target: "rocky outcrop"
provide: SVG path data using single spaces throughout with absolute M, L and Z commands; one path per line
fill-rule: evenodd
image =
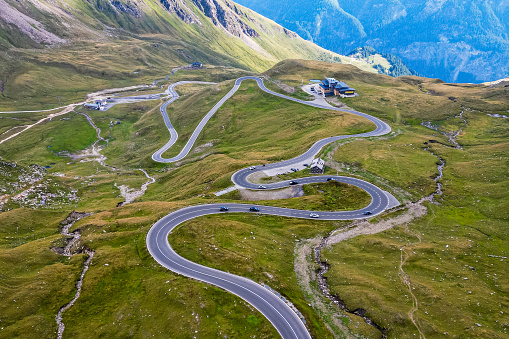
M 139 17 L 137 18 L 141 17 L 142 12 L 138 6 L 135 2 L 131 1 L 122 2 L 117 0 L 113 0 L 115 1 L 111 1 L 111 5 L 115 7 L 118 10 L 124 13 L 134 16 Z
M 224 6 L 216 0 L 191 0 L 216 26 L 221 27 L 229 33 L 238 37 L 246 36 L 251 37 L 260 37 L 259 33 L 239 18 L 243 15 L 242 11 L 233 4 L 229 2 Z
M 199 20 L 183 3 L 176 0 L 160 0 L 161 5 L 168 11 L 175 14 L 183 21 L 188 24 L 195 23 L 202 24 Z

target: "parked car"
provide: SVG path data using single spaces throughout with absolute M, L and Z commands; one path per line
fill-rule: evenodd
M 291 168 L 291 171 L 295 172 L 298 170 L 295 168 Z
M 315 213 L 311 213 L 310 216 L 312 218 L 319 218 L 319 215 Z
M 250 207 L 249 211 L 255 212 L 259 212 L 260 211 L 259 208 L 255 207 Z
M 364 211 L 364 215 L 370 215 L 373 213 L 370 211 Z
M 254 170 L 255 168 L 256 167 L 252 166 L 248 168 L 251 170 Z
M 228 211 L 229 210 L 228 207 L 226 207 L 222 206 L 221 208 L 220 206 L 220 211 Z
M 309 165 L 307 163 L 302 165 L 305 167 L 308 167 Z
M 257 187 L 260 189 L 266 189 L 266 186 L 260 185 Z
M 290 185 L 295 185 L 299 183 L 296 181 L 292 181 L 291 180 Z

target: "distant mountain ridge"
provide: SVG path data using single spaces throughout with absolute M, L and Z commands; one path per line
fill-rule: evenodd
M 168 56 L 180 63 L 199 59 L 199 61 L 262 70 L 285 58 L 306 58 L 315 59 L 327 51 L 302 39 L 296 34 L 246 8 L 227 0 L 72 0 L 68 1 L 34 0 L 0 0 L 0 51 L 7 51 L 13 48 L 27 48 L 64 47 L 77 42 L 90 41 L 108 42 L 116 39 L 143 38 L 153 38 L 159 35 L 172 41 L 176 54 Z
M 312 2 L 301 0 L 280 0 L 277 7 L 269 0 L 238 0 L 237 2 L 248 7 L 294 31 L 303 37 L 337 53 L 345 54 L 360 46 L 371 46 L 381 53 L 389 53 L 399 56 L 408 67 L 428 77 L 437 77 L 449 82 L 484 82 L 503 78 L 509 76 L 509 0 L 484 0 L 468 2 L 457 0 L 365 0 L 340 2 L 336 0 L 319 0 Z

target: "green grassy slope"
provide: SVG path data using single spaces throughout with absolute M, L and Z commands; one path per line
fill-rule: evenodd
M 324 250 L 322 256 L 332 267 L 327 274 L 330 290 L 344 300 L 350 309 L 362 308 L 367 310 L 367 315 L 380 325 L 387 328 L 389 337 L 409 337 L 420 334 L 410 318 L 412 298 L 407 286 L 403 283 L 400 265 L 411 283 L 411 291 L 417 299 L 418 307 L 413 316 L 425 337 L 440 337 L 445 332 L 456 337 L 463 336 L 505 338 L 508 319 L 503 309 L 508 306 L 507 281 L 503 273 L 507 254 L 508 199 L 505 193 L 508 189 L 507 162 L 508 150 L 507 137 L 509 127 L 507 119 L 493 118 L 486 114 L 503 114 L 508 109 L 507 90 L 470 85 L 451 85 L 428 79 L 410 77 L 398 79 L 356 73 L 355 69 L 333 71 L 330 66 L 311 62 L 303 62 L 308 68 L 295 69 L 295 63 L 283 63 L 276 69 L 292 69 L 291 73 L 268 71 L 271 76 L 288 81 L 300 81 L 299 73 L 311 77 L 323 72 L 345 80 L 359 91 L 360 97 L 342 100 L 351 107 L 392 121 L 395 135 L 381 140 L 361 140 L 341 146 L 331 161 L 349 175 L 384 178 L 393 187 L 408 193 L 407 198 L 413 201 L 430 194 L 436 188 L 433 178 L 437 176 L 436 158 L 424 148 L 428 148 L 445 160 L 443 196 L 436 196 L 439 205 L 428 204 L 428 215 L 405 226 L 375 235 L 358 237 Z M 431 121 L 441 132 L 450 133 L 461 129 L 458 139 L 464 150 L 455 149 L 446 137 L 439 132 L 420 126 L 421 121 Z M 462 118 L 456 116 L 465 108 Z
M 7 282 L 27 280 L 10 288 L 0 284 L 0 292 L 13 299 L 28 293 L 35 293 L 33 300 L 22 302 L 27 305 L 23 312 L 6 310 L 3 320 L 5 334 L 14 336 L 32 331 L 33 324 L 42 337 L 52 337 L 55 331 L 54 315 L 63 304 L 72 298 L 74 284 L 82 268 L 84 254 L 65 259 L 48 250 L 52 246 L 62 246 L 58 224 L 71 210 L 92 211 L 96 214 L 77 223 L 75 227 L 82 233 L 82 245 L 97 251 L 84 283 L 82 296 L 64 317 L 67 336 L 77 337 L 121 334 L 140 336 L 154 335 L 158 337 L 196 335 L 205 338 L 221 335 L 275 337 L 275 331 L 268 321 L 237 298 L 219 290 L 168 273 L 153 262 L 144 246 L 144 237 L 150 226 L 160 217 L 172 210 L 187 205 L 228 200 L 213 197 L 211 193 L 231 185 L 229 178 L 233 172 L 247 163 L 292 156 L 308 147 L 318 138 L 360 129 L 369 130 L 373 125 L 354 116 L 308 108 L 269 96 L 258 89 L 253 82 L 245 82 L 239 92 L 217 114 L 205 130 L 196 146 L 214 141 L 214 145 L 190 156 L 190 160 L 178 166 L 160 165 L 149 160 L 152 152 L 166 142 L 168 134 L 160 116 L 157 102 L 116 106 L 108 111 L 85 111 L 102 131 L 100 135 L 111 141 L 101 153 L 107 156 L 106 162 L 119 168 L 116 172 L 92 162 L 71 161 L 68 157 L 56 156 L 54 150 L 73 152 L 90 144 L 94 131 L 81 115 L 68 113 L 69 120 L 54 119 L 34 127 L 15 139 L 0 145 L 4 158 L 28 165 L 33 162 L 50 166 L 45 177 L 55 182 L 57 178 L 77 192 L 80 200 L 72 203 L 26 211 L 24 220 L 5 219 L 2 234 L 5 240 L 0 251 L 8 268 L 3 279 Z M 182 97 L 169 109 L 171 117 L 183 141 L 202 117 L 232 86 L 231 80 L 215 86 L 185 86 L 177 89 Z M 367 196 L 355 188 L 339 187 L 308 187 L 307 196 L 280 203 L 296 207 L 324 203 L 330 206 L 336 200 L 344 197 L 341 208 L 354 208 L 366 203 Z M 158 180 L 136 204 L 115 208 L 122 200 L 115 184 L 138 188 L 147 180 L 135 169 L 142 167 Z M 281 287 L 306 314 L 313 332 L 328 336 L 325 326 L 306 304 L 295 283 L 295 278 L 291 278 L 285 287 Z M 190 71 L 177 72 L 175 80 L 197 77 L 219 81 L 239 74 L 234 70 L 207 69 L 197 74 Z M 52 277 L 44 280 L 51 291 L 62 288 L 64 292 L 57 300 L 32 289 L 41 267 L 52 267 Z M 13 246 L 19 252 L 39 257 L 38 266 L 25 268 L 25 262 L 9 261 Z M 301 224 L 302 237 L 314 235 L 316 231 Z M 15 210 L 0 215 L 21 215 L 18 205 L 5 205 Z M 323 234 L 333 227 L 332 223 L 319 228 Z M 28 227 L 29 221 L 37 218 L 45 221 Z M 260 126 L 260 121 L 273 119 L 268 126 Z M 109 126 L 110 120 L 121 121 L 120 125 Z M 319 192 L 324 189 L 329 193 L 324 199 Z M 227 139 L 222 125 L 229 127 Z M 291 261 L 286 260 L 285 269 L 291 268 Z M 277 147 L 273 140 L 279 140 L 282 144 Z M 44 303 L 45 308 L 35 308 L 40 303 Z M 281 227 L 289 221 L 281 219 Z M 161 303 L 173 306 L 160 308 Z M 258 135 L 248 139 L 247 134 Z M 282 230 L 281 237 L 289 234 Z
M 119 106 L 107 112 L 87 111 L 110 143 L 101 153 L 107 156 L 106 162 L 119 168 L 117 172 L 97 164 L 53 155 L 51 147 L 73 151 L 89 144 L 94 131 L 79 114 L 68 114 L 74 121 L 58 119 L 36 126 L 12 141 L 0 145 L 3 161 L 18 161 L 24 169 L 32 163 L 49 166 L 43 180 L 52 190 L 75 190 L 80 201 L 31 209 L 14 204 L 4 205 L 14 210 L 0 213 L 0 263 L 3 268 L 0 278 L 0 292 L 8 302 L 1 309 L 3 331 L 9 338 L 34 333 L 43 338 L 56 336 L 54 317 L 59 308 L 72 298 L 85 256 L 61 257 L 49 249 L 63 244 L 58 224 L 72 209 L 96 213 L 74 224 L 82 235 L 80 244 L 96 251 L 76 305 L 64 314 L 65 336 L 193 337 L 242 336 L 273 337 L 277 335 L 268 321 L 235 296 L 167 272 L 151 259 L 145 247 L 145 234 L 153 223 L 172 210 L 200 203 L 239 201 L 239 196 L 214 197 L 212 193 L 231 185 L 231 173 L 247 165 L 293 157 L 321 137 L 368 130 L 373 126 L 356 116 L 316 110 L 273 98 L 246 81 L 236 95 L 218 111 L 198 141 L 197 147 L 213 142 L 177 165 L 156 164 L 150 160 L 151 152 L 166 142 L 168 135 L 161 120 L 157 102 Z M 508 109 L 506 90 L 467 85 L 449 85 L 434 80 L 408 77 L 399 79 L 363 72 L 352 66 L 298 60 L 283 62 L 264 74 L 294 86 L 328 74 L 357 87 L 360 96 L 343 101 L 352 107 L 389 121 L 394 133 L 384 137 L 355 141 L 325 150 L 330 172 L 356 176 L 379 184 L 402 199 L 415 201 L 434 191 L 437 159 L 423 148 L 429 147 L 446 160 L 443 197 L 438 197 L 439 205 L 429 205 L 429 214 L 407 226 L 341 243 L 322 252 L 331 265 L 327 282 L 351 309 L 361 307 L 393 336 L 406 337 L 417 333 L 408 313 L 411 309 L 410 295 L 397 273 L 403 253 L 403 271 L 408 274 L 420 309 L 413 314 L 427 337 L 439 337 L 446 331 L 454 336 L 503 337 L 507 303 L 507 280 L 503 274 L 507 253 L 507 119 L 490 118 L 486 113 L 499 113 Z M 297 241 L 327 234 L 349 223 L 308 221 L 250 215 L 202 217 L 180 226 L 169 239 L 181 254 L 201 263 L 267 283 L 292 301 L 301 310 L 314 337 L 333 338 L 327 327 L 340 328 L 308 305 L 311 297 L 300 290 L 294 270 L 294 248 Z M 178 90 L 182 97 L 171 106 L 170 116 L 183 140 L 206 112 L 233 84 L 226 80 L 214 87 L 185 86 Z M 324 210 L 358 208 L 367 197 L 356 189 L 333 184 L 305 187 L 306 197 L 267 202 L 279 206 L 306 208 L 321 205 Z M 139 188 L 146 179 L 136 168 L 144 168 L 157 180 L 136 203 L 120 207 L 119 184 Z M 378 334 L 358 317 L 337 312 L 350 333 L 372 337 Z M 444 132 L 464 128 L 458 139 L 465 150 L 453 149 L 444 134 L 421 126 L 421 121 L 431 121 Z M 199 71 L 206 79 L 222 81 L 244 73 L 231 69 L 212 68 Z M 178 71 L 175 80 L 198 76 L 190 71 Z M 1 167 L 3 177 L 20 175 L 6 165 Z M 467 124 L 455 117 L 463 107 L 473 108 L 463 114 Z M 14 195 L 27 188 L 20 187 L 3 194 Z M 122 122 L 109 128 L 111 119 Z
M 191 1 L 185 1 L 187 17 L 186 21 L 155 0 L 143 0 L 135 3 L 116 1 L 117 7 L 104 0 L 93 3 L 81 0 L 74 0 L 66 3 L 41 1 L 36 5 L 28 0 L 22 3 L 9 1 L 13 8 L 27 15 L 49 32 L 67 40 L 62 44 L 43 43 L 36 49 L 33 43 L 25 43 L 27 36 L 13 25 L 9 25 L 0 19 L 1 31 L 12 36 L 2 40 L 5 47 L 0 53 L 0 80 L 3 84 L 0 96 L 0 111 L 20 109 L 43 109 L 56 107 L 60 96 L 62 103 L 80 102 L 87 92 L 107 88 L 149 83 L 156 77 L 164 77 L 175 67 L 198 61 L 206 65 L 227 66 L 253 71 L 262 71 L 287 58 L 302 58 L 307 59 L 332 58 L 336 55 L 300 38 L 272 21 L 227 0 L 218 2 L 216 6 L 217 12 L 224 11 L 225 18 L 204 12 Z M 136 12 L 124 9 L 132 5 Z M 362 64 L 362 67 L 370 68 L 369 64 Z M 348 62 L 349 58 L 344 57 L 344 62 Z

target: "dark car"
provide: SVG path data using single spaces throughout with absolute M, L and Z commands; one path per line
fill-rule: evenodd
M 291 168 L 291 171 L 295 172 L 298 170 L 295 168 Z
M 228 207 L 220 207 L 220 211 L 228 211 L 229 210 Z
M 370 215 L 373 213 L 370 211 L 364 211 L 364 215 Z
M 299 183 L 296 181 L 292 181 L 291 180 L 290 185 L 295 185 Z
M 336 179 L 332 178 L 327 178 L 327 181 L 333 181 Z
M 255 212 L 259 212 L 260 211 L 259 208 L 255 207 L 250 207 L 249 211 Z

